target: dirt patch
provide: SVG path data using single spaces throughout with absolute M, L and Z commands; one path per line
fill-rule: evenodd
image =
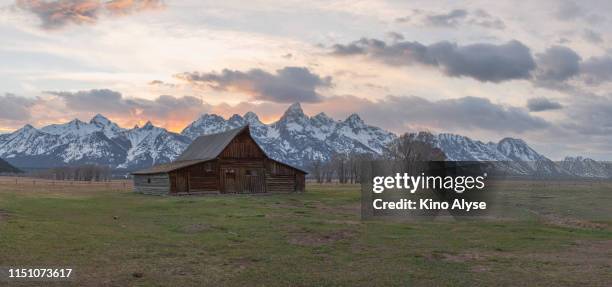
M 358 225 L 362 224 L 362 222 L 357 220 L 325 220 L 326 223 L 333 224 L 351 225 Z
M 1 209 L 0 210 L 0 222 L 8 220 L 10 216 L 10 213 L 8 211 Z
M 360 214 L 361 210 L 361 203 L 357 203 L 344 205 L 340 205 L 334 206 L 328 205 L 321 203 L 317 203 L 313 205 L 313 207 L 320 211 L 323 211 L 324 213 L 345 214 Z
M 474 263 L 473 272 L 485 272 L 479 267 L 488 268 L 478 263 L 503 258 L 514 260 L 519 259 L 526 259 L 526 260 L 565 264 L 573 266 L 579 266 L 583 269 L 589 269 L 608 268 L 612 267 L 612 240 L 604 240 L 600 241 L 590 240 L 581 240 L 575 242 L 573 246 L 558 251 L 542 252 L 520 253 L 492 251 L 472 251 L 456 253 L 441 251 L 435 251 L 425 255 L 426 259 L 434 261 L 441 261 L 459 263 Z
M 476 265 L 471 268 L 471 270 L 472 272 L 477 273 L 481 273 L 490 271 L 490 268 L 486 266 L 478 265 Z
M 480 260 L 484 259 L 484 256 L 480 254 L 476 253 L 463 253 L 459 254 L 444 254 L 442 260 L 448 262 L 463 262 Z
M 429 260 L 437 260 L 441 261 L 459 263 L 471 261 L 483 260 L 487 257 L 483 254 L 475 252 L 453 253 L 446 252 L 442 251 L 434 251 L 429 254 L 425 255 L 424 257 Z
M 548 212 L 541 212 L 536 210 L 530 209 L 526 209 L 530 212 L 539 216 L 542 221 L 546 224 L 562 227 L 568 228 L 587 229 L 607 229 L 610 225 L 599 223 L 591 222 L 591 221 L 562 216 Z
M 575 246 L 560 254 L 558 254 L 556 258 L 566 262 L 577 263 L 587 265 L 604 265 L 612 269 L 612 240 L 604 240 L 600 241 L 588 240 L 580 240 L 575 242 Z
M 181 227 L 181 232 L 191 234 L 203 232 L 208 231 L 214 228 L 212 225 L 208 224 L 200 223 L 196 223 L 198 224 L 193 224 L 185 226 L 182 229 Z
M 235 268 L 233 269 L 240 269 L 240 270 L 249 268 L 251 266 L 257 262 L 261 261 L 260 260 L 252 258 L 237 258 L 236 259 L 232 259 L 229 263 L 223 264 L 225 265 L 229 265 L 233 267 Z
M 354 237 L 354 233 L 352 231 L 344 230 L 339 231 L 331 232 L 323 234 L 311 233 L 304 233 L 306 232 L 296 233 L 292 234 L 288 240 L 291 244 L 303 246 L 320 246 L 334 243 L 341 240 L 348 239 Z
M 585 220 L 581 220 L 573 218 L 557 216 L 558 215 L 547 214 L 549 215 L 543 215 L 543 221 L 547 224 L 563 227 L 571 228 L 586 229 L 606 229 L 609 225 L 598 223 L 592 222 Z

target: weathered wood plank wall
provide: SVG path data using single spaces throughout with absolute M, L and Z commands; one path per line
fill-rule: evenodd
M 164 195 L 168 193 L 170 189 L 170 182 L 168 174 L 155 174 L 151 175 L 134 175 L 134 191 L 138 193 L 157 195 Z

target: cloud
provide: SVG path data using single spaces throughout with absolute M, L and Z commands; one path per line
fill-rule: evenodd
M 115 0 L 111 1 L 91 0 L 61 0 L 55 1 L 33 0 L 16 0 L 17 7 L 35 14 L 40 18 L 42 27 L 48 29 L 55 29 L 63 27 L 68 24 L 90 24 L 95 23 L 102 14 L 111 15 L 124 15 L 139 11 L 161 8 L 163 4 L 160 0 Z
M 604 20 L 602 16 L 594 13 L 591 13 L 573 1 L 565 0 L 567 1 L 560 1 L 556 11 L 555 10 L 555 15 L 558 20 L 565 21 L 570 21 L 583 20 L 589 23 L 594 24 L 600 23 Z
M 176 84 L 165 82 L 161 80 L 153 80 L 149 82 L 148 85 L 151 86 L 163 87 L 172 88 L 176 87 Z
M 593 30 L 589 29 L 585 29 L 583 32 L 583 38 L 588 41 L 594 44 L 598 44 L 603 42 L 603 40 L 601 34 Z
M 447 132 L 484 131 L 506 136 L 509 132 L 518 133 L 549 128 L 550 123 L 539 117 L 530 115 L 526 108 L 508 106 L 492 103 L 489 99 L 477 97 L 465 97 L 453 99 L 433 100 L 415 96 L 388 96 L 379 100 L 373 100 L 352 96 L 337 96 L 327 98 L 324 102 L 305 105 L 306 109 L 312 109 L 318 112 L 325 111 L 336 116 L 343 114 L 357 113 L 363 117 L 368 123 L 401 133 L 411 130 L 430 130 L 438 132 Z
M 538 98 L 535 98 L 529 99 L 527 103 L 527 107 L 529 111 L 536 112 L 561 109 L 564 107 L 559 103 L 542 97 Z
M 121 93 L 106 89 L 96 89 L 92 90 L 73 92 L 45 92 L 49 94 L 58 96 L 65 104 L 69 111 L 78 113 L 84 112 L 110 114 L 125 117 L 155 119 L 166 122 L 191 120 L 196 117 L 201 113 L 210 109 L 209 105 L 205 103 L 201 99 L 190 96 L 179 97 L 175 97 L 167 95 L 162 95 L 152 100 L 139 98 L 125 98 Z
M 75 111 L 92 111 L 102 113 L 106 113 L 110 112 L 115 113 L 129 113 L 134 106 L 130 104 L 132 102 L 124 100 L 122 94 L 118 92 L 106 89 L 94 89 L 94 90 L 71 92 L 64 92 L 66 91 L 58 92 L 48 91 L 46 93 L 60 97 L 65 103 L 68 108 Z
M 332 77 L 322 77 L 311 72 L 308 68 L 300 67 L 285 67 L 272 73 L 259 69 L 252 69 L 245 72 L 241 71 L 225 69 L 220 73 L 203 73 L 195 72 L 179 74 L 175 76 L 194 85 L 206 85 L 218 90 L 225 91 L 234 91 L 246 93 L 252 96 L 254 99 L 267 101 L 284 103 L 299 102 L 315 102 L 319 101 L 323 98 L 317 91 L 318 88 L 326 88 L 332 86 Z
M 410 22 L 412 18 L 408 16 L 402 16 L 404 17 L 399 17 L 394 20 L 398 23 L 408 23 Z
M 571 87 L 567 84 L 567 80 L 574 79 L 580 80 L 584 83 L 590 85 L 598 85 L 604 82 L 612 81 L 612 57 L 608 56 L 591 57 L 584 61 L 576 52 L 569 48 L 561 46 L 554 46 L 541 53 L 536 55 L 537 69 L 535 73 L 535 82 L 539 85 L 555 88 L 567 89 Z
M 395 32 L 391 31 L 391 32 L 386 33 L 386 36 L 391 40 L 395 42 L 404 40 L 404 36 L 402 34 Z
M 573 77 L 580 72 L 580 65 L 581 57 L 575 52 L 569 48 L 561 46 L 555 46 L 548 48 L 544 53 L 536 54 L 537 69 L 536 74 L 536 78 L 538 81 L 549 82 L 561 82 Z
M 418 97 L 398 97 L 390 96 L 376 103 L 374 113 L 381 115 L 397 115 L 396 119 L 400 119 L 406 124 L 434 125 L 441 129 L 474 129 L 492 130 L 501 132 L 508 131 L 520 133 L 524 131 L 543 128 L 548 126 L 547 122 L 540 118 L 529 115 L 524 109 L 513 107 L 508 107 L 496 104 L 485 98 L 469 97 L 432 101 Z
M 91 0 L 80 1 L 76 0 L 67 0 L 47 2 L 40 0 L 17 0 L 17 6 L 21 8 L 29 11 L 37 15 L 42 22 L 41 25 L 45 28 L 56 28 L 61 27 L 69 23 L 81 24 L 86 23 L 92 23 L 96 22 L 101 6 L 99 1 Z
M 597 85 L 603 82 L 612 81 L 612 57 L 608 56 L 602 56 L 600 57 L 592 57 L 581 63 L 580 69 L 582 73 L 586 83 L 593 85 Z
M 209 109 L 209 106 L 200 99 L 192 96 L 176 97 L 168 95 L 162 95 L 153 100 L 141 99 L 128 100 L 131 104 L 136 106 L 145 114 L 160 118 L 168 118 L 177 116 L 178 114 L 191 115 L 196 115 Z
M 426 15 L 425 19 L 426 23 L 432 26 L 455 27 L 468 16 L 468 12 L 463 9 L 455 9 L 446 13 Z
M 395 21 L 399 23 L 409 23 L 422 26 L 431 27 L 435 27 L 452 28 L 460 26 L 477 26 L 492 29 L 505 29 L 505 23 L 500 19 L 493 16 L 484 10 L 478 9 L 471 11 L 464 9 L 454 9 L 443 12 L 434 12 L 417 9 L 413 9 L 411 15 L 398 18 Z
M 573 20 L 584 16 L 586 13 L 582 7 L 578 6 L 575 2 L 571 1 L 561 1 L 559 6 L 558 6 L 555 14 L 558 20 Z
M 114 1 L 109 1 L 104 4 L 105 9 L 112 14 L 116 15 L 127 14 L 131 13 L 145 10 L 158 9 L 163 7 L 163 4 L 161 0 L 112 0 Z
M 420 64 L 436 67 L 449 76 L 458 77 L 469 77 L 484 82 L 500 82 L 518 79 L 529 79 L 531 71 L 535 68 L 535 63 L 528 47 L 515 40 L 500 45 L 480 43 L 462 46 L 446 41 L 439 42 L 429 45 L 425 45 L 418 42 L 411 42 L 405 41 L 388 44 L 382 40 L 361 38 L 363 39 L 344 45 L 339 44 L 333 45 L 332 55 L 341 56 L 362 55 L 387 64 L 396 66 Z
M 473 12 L 474 17 L 468 21 L 470 24 L 486 28 L 502 30 L 506 27 L 504 22 L 500 19 L 494 17 L 487 12 L 481 9 L 478 9 Z
M 567 107 L 567 119 L 563 125 L 566 128 L 572 129 L 581 134 L 590 135 L 597 135 L 605 137 L 609 143 L 609 137 L 612 132 L 612 98 L 610 95 L 606 96 L 600 96 L 585 94 L 578 99 L 575 99 L 573 103 Z
M 26 120 L 31 118 L 31 114 L 30 109 L 34 104 L 35 100 L 17 96 L 13 94 L 7 93 L 4 95 L 0 95 L 0 120 L 10 120 L 15 121 Z
M 612 81 L 612 57 L 608 56 L 592 57 L 584 61 L 574 50 L 564 46 L 553 46 L 532 57 L 530 49 L 518 41 L 510 41 L 501 45 L 479 43 L 462 46 L 448 41 L 443 41 L 428 45 L 413 41 L 396 41 L 389 43 L 382 40 L 364 38 L 347 44 L 337 44 L 332 47 L 330 54 L 334 56 L 344 57 L 351 56 L 363 56 L 393 66 L 408 66 L 418 64 L 437 68 L 446 75 L 453 77 L 469 77 L 482 82 L 489 82 L 498 83 L 506 81 L 521 79 L 532 81 L 537 86 L 560 90 L 574 89 L 577 82 L 567 82 L 573 79 L 589 85 L 598 85 L 604 82 Z

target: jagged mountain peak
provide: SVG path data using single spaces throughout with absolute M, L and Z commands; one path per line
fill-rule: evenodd
M 289 111 L 303 113 L 303 111 L 300 103 L 298 102 L 292 104 L 288 107 L 287 111 Z
M 76 118 L 72 120 L 67 124 L 76 126 L 78 127 L 84 125 L 88 124 L 87 123 L 80 120 L 81 119 Z
M 530 161 L 536 161 L 542 159 L 544 157 L 531 148 L 526 142 L 521 139 L 507 137 L 499 141 L 497 145 L 497 149 L 503 154 L 508 157 L 515 160 Z
M 259 126 L 263 125 L 258 116 L 253 112 L 249 111 L 250 112 L 245 113 L 243 117 L 244 121 L 250 125 L 253 126 Z
M 244 121 L 243 117 L 237 114 L 233 114 L 228 120 L 230 122 L 236 123 L 240 123 Z
M 141 128 L 144 129 L 153 129 L 155 127 L 152 123 L 151 121 L 147 121 L 145 125 Z
M 90 121 L 91 124 L 100 124 L 106 126 L 104 125 L 108 125 L 112 123 L 110 120 L 101 114 L 96 114 Z
M 294 103 L 286 110 L 281 118 L 281 120 L 300 118 L 307 118 L 307 117 L 304 113 L 300 103 Z
M 329 119 L 333 120 L 332 118 L 328 116 L 325 112 L 321 112 L 319 113 L 312 118 L 323 119 L 327 119 L 325 120 Z
M 524 140 L 510 137 L 506 137 L 502 139 L 501 139 L 498 144 L 504 144 L 521 145 L 527 145 L 527 144 Z
M 233 116 L 226 120 L 222 117 L 218 115 L 214 114 L 202 114 L 198 119 L 187 126 L 181 133 L 183 135 L 193 140 L 194 139 L 201 135 L 217 133 L 222 132 L 228 129 L 233 128 L 244 125 L 244 119 L 238 115 Z
M 37 129 L 33 127 L 33 126 L 29 124 L 25 124 L 24 126 L 16 131 L 15 132 L 15 133 L 22 132 L 26 132 L 34 130 L 35 130 Z
M 311 116 L 311 121 L 312 121 L 314 125 L 323 126 L 328 126 L 332 128 L 338 123 L 332 118 L 323 112 L 322 112 L 318 114 L 312 117 Z
M 245 120 L 254 119 L 259 120 L 259 117 L 254 112 L 250 111 L 246 112 L 243 116 L 243 117 Z
M 211 114 L 205 113 L 206 114 L 202 114 L 198 120 L 203 121 L 211 119 L 222 119 L 224 118 L 220 116 L 215 114 Z
M 358 114 L 354 113 L 350 115 L 346 118 L 345 122 L 352 126 L 358 127 L 365 126 L 365 123 Z

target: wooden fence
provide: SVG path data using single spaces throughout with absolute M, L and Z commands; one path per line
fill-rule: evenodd
M 0 176 L 0 190 L 13 190 L 36 191 L 76 191 L 99 190 L 114 191 L 131 191 L 133 187 L 132 180 L 116 180 L 96 182 L 94 181 L 72 181 L 52 180 L 36 178 Z

